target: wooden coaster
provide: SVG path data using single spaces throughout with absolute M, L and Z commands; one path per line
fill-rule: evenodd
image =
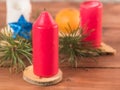
M 29 66 L 24 70 L 23 75 L 23 79 L 28 82 L 32 84 L 38 85 L 45 86 L 53 85 L 59 83 L 62 79 L 62 72 L 60 69 L 56 75 L 49 78 L 45 78 L 36 76 L 33 72 L 33 66 L 31 66 L 33 65 Z
M 101 43 L 101 47 L 99 48 L 102 52 L 104 54 L 112 54 L 112 55 L 116 54 L 116 50 L 110 46 L 104 43 Z

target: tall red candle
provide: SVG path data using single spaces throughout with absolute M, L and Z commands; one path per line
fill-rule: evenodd
M 99 47 L 101 43 L 102 39 L 102 7 L 103 7 L 102 3 L 98 0 L 89 0 L 87 1 L 82 3 L 80 6 L 81 22 L 81 27 L 84 28 L 84 34 L 85 34 L 89 35 L 84 39 L 84 41 L 89 42 L 91 42 L 92 46 L 95 47 Z
M 50 77 L 55 75 L 56 73 L 57 75 L 58 69 L 58 27 L 56 23 L 54 21 L 50 14 L 46 11 L 44 11 L 44 13 L 43 11 L 35 22 L 33 26 L 32 36 L 33 40 L 33 66 L 34 74 L 38 76 L 45 77 Z

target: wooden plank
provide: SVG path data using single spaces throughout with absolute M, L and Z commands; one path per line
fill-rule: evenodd
M 70 3 L 66 2 L 58 2 L 60 3 L 56 2 L 39 2 L 35 3 L 36 2 L 32 3 L 33 10 L 32 8 L 31 22 L 32 21 L 34 21 L 42 10 L 45 8 L 49 11 L 50 11 L 54 18 L 56 14 L 56 13 L 63 8 L 73 7 L 77 9 L 79 9 L 80 3 L 81 2 L 68 2 Z M 103 13 L 103 27 L 107 28 L 106 27 L 116 28 L 120 28 L 120 24 L 119 26 L 120 20 L 120 16 L 119 18 L 120 14 L 119 10 L 120 8 L 120 4 L 116 4 L 113 3 L 109 4 L 104 4 Z M 5 25 L 6 19 L 6 6 L 5 2 L 0 2 L 0 8 L 1 6 L 0 11 L 0 27 L 3 27 Z
M 103 27 L 119 28 L 120 28 L 120 24 L 119 26 L 120 22 L 120 16 L 119 18 L 120 14 L 119 9 L 120 9 L 120 5 L 118 2 L 118 4 L 110 3 L 112 4 L 108 3 L 110 4 L 104 4 L 103 11 Z M 54 18 L 56 14 L 59 10 L 60 10 L 64 8 L 72 7 L 78 9 L 79 11 L 80 3 L 81 2 L 68 2 L 70 3 L 66 2 L 58 2 L 60 3 L 56 2 L 48 2 L 50 3 L 46 2 L 42 2 L 38 3 L 32 3 L 33 7 L 33 12 L 35 12 L 31 15 L 34 16 L 35 16 L 36 12 L 35 14 L 36 11 L 38 16 L 39 15 L 38 12 L 40 12 L 44 9 L 42 8 L 46 8 L 49 12 L 50 11 Z M 40 9 L 36 10 L 36 7 Z
M 87 70 L 79 68 L 75 70 L 75 69 L 70 68 L 66 65 L 65 65 L 61 68 L 63 72 L 63 76 L 64 75 L 62 83 L 59 84 L 54 86 L 47 87 L 43 87 L 32 85 L 26 82 L 22 79 L 22 73 L 16 74 L 10 74 L 8 70 L 0 68 L 0 90 L 43 90 L 120 90 L 120 58 L 120 51 L 119 53 L 120 47 L 120 39 L 119 41 L 120 35 L 119 36 L 120 30 L 115 28 L 120 28 L 120 14 L 119 10 L 120 8 L 120 4 L 104 4 L 103 23 L 104 30 L 103 31 L 103 41 L 108 44 L 110 45 L 117 50 L 117 52 L 115 56 L 107 56 L 96 58 L 97 62 L 97 63 L 93 60 L 87 59 L 89 60 L 82 60 L 82 63 L 81 61 L 80 66 L 85 67 L 91 67 Z M 55 18 L 55 14 L 61 9 L 67 7 L 74 7 L 78 9 L 79 9 L 79 3 L 62 3 L 52 2 L 50 3 L 31 3 L 33 4 L 33 8 L 32 17 L 31 21 L 34 21 L 37 16 L 43 9 L 44 8 L 48 9 L 53 15 Z M 0 27 L 3 27 L 5 24 L 5 20 L 6 14 L 5 3 L 0 3 Z M 113 28 L 114 29 L 111 29 L 109 28 Z
M 64 78 L 63 76 L 63 81 L 60 83 L 56 85 L 47 87 L 43 87 L 30 84 L 26 82 L 22 79 L 22 73 L 16 74 L 11 74 L 5 69 L 1 69 L 0 67 L 0 90 L 29 90 L 27 89 L 32 90 L 119 90 L 120 88 L 120 69 L 90 69 L 84 70 L 86 69 L 77 69 L 65 68 L 61 68 L 63 72 Z
M 120 51 L 119 53 L 120 48 L 119 46 L 119 42 L 118 38 L 120 38 L 120 34 L 119 36 L 120 31 L 119 29 L 115 29 L 116 26 L 113 25 L 117 25 L 120 26 L 119 24 L 120 18 L 119 16 L 120 12 L 119 13 L 120 4 L 104 4 L 103 20 L 103 40 L 104 42 L 117 50 L 117 52 L 115 56 L 105 56 L 97 58 L 96 57 L 97 64 L 94 60 L 90 59 L 85 59 L 81 60 L 80 65 L 78 66 L 83 67 L 120 67 L 120 62 L 119 57 Z M 48 11 L 50 11 L 55 18 L 55 15 L 60 9 L 68 7 L 75 7 L 77 10 L 79 7 L 80 3 L 56 3 L 58 2 L 51 3 L 53 2 L 49 3 L 45 3 L 41 2 L 42 3 L 33 3 L 33 8 L 33 12 L 35 12 L 39 12 L 43 10 L 43 4 L 44 6 L 44 7 L 48 9 Z M 38 13 L 34 16 L 35 14 L 36 13 L 32 14 L 34 18 L 35 17 L 40 13 Z M 36 7 L 38 8 L 39 8 L 38 11 L 36 11 Z M 62 66 L 69 66 L 65 64 L 65 65 Z M 114 29 L 109 29 L 112 27 Z M 36 6 L 35 8 L 34 6 L 36 5 Z M 34 21 L 33 17 L 32 19 Z M 62 8 L 61 6 L 62 4 Z M 113 20 L 114 18 L 114 22 Z M 118 26 L 117 28 L 119 28 Z M 57 8 L 54 8 L 55 7 Z M 117 13 L 117 16 L 116 15 Z M 116 19 L 117 18 L 117 21 Z M 113 22 L 115 23 L 112 23 Z
M 120 16 L 119 18 L 120 14 L 119 10 L 120 8 L 120 4 L 118 3 L 114 4 L 104 4 L 103 15 L 103 27 L 107 27 L 111 28 L 109 27 L 114 28 L 112 27 L 116 28 L 120 28 L 120 24 L 119 26 L 120 22 Z
M 103 32 L 103 40 L 106 44 L 110 45 L 117 50 L 117 54 L 114 56 L 107 56 L 96 58 L 97 62 L 97 63 L 93 61 L 95 60 L 86 59 L 88 60 L 83 59 L 81 64 L 81 62 L 80 61 L 80 66 L 87 67 L 120 67 L 120 59 L 119 61 L 120 51 L 119 53 L 120 47 L 119 48 L 120 41 L 119 43 L 120 34 L 119 36 L 120 30 L 118 29 L 114 29 L 114 28 L 112 29 L 108 28 L 110 27 L 114 27 L 113 24 L 114 26 L 113 22 L 111 25 L 112 19 L 110 19 L 114 17 L 115 25 L 119 25 L 120 26 L 119 24 L 120 18 L 119 16 L 120 12 L 119 13 L 120 4 L 104 4 L 104 8 L 103 23 L 104 23 L 103 26 L 104 27 Z M 32 3 L 33 6 L 32 17 L 31 21 L 34 21 L 35 19 L 43 9 L 44 7 L 48 9 L 48 11 L 50 11 L 51 12 L 54 17 L 56 13 L 61 9 L 67 7 L 74 7 L 78 9 L 79 7 L 79 3 L 62 3 L 64 2 L 60 3 L 55 2 L 53 3 L 54 2 L 49 3 L 45 2 L 42 2 L 38 3 Z M 3 23 L 6 24 L 4 23 L 5 21 L 5 16 L 4 17 L 6 9 L 5 8 L 5 3 L 0 3 L 1 8 L 0 9 L 0 13 L 1 11 L 0 16 L 0 23 Z M 109 25 L 110 26 L 105 28 L 105 25 Z M 1 22 L 3 20 L 4 20 L 3 22 Z M 117 21 L 116 19 L 117 17 Z M 54 8 L 55 7 L 57 8 Z M 1 24 L 0 25 L 1 27 Z
M 113 29 L 109 30 L 111 29 L 105 29 L 107 30 L 103 30 L 103 41 L 109 45 L 117 50 L 117 53 L 114 55 L 103 56 L 94 58 L 95 59 L 90 58 L 92 59 L 88 58 L 86 59 L 84 58 L 79 60 L 79 66 L 77 67 L 111 67 L 112 68 L 113 67 L 120 68 L 120 58 L 119 60 L 120 56 L 120 50 L 119 52 L 120 48 L 120 45 L 119 47 L 120 43 L 120 39 L 119 41 L 120 35 L 119 36 L 120 30 L 111 30 Z M 61 65 L 64 67 L 68 67 L 69 66 L 65 64 L 67 63 Z
M 4 25 L 5 27 L 6 19 L 6 7 L 5 3 L 1 2 L 0 3 L 0 27 L 1 29 Z

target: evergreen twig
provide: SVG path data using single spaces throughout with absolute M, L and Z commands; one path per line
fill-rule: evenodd
M 19 37 L 18 37 L 15 39 L 12 38 L 12 32 L 9 28 L 5 28 L 1 30 L 0 33 L 0 67 L 9 67 L 10 69 L 10 71 L 21 71 L 25 68 L 26 64 L 25 65 L 26 61 L 25 60 L 29 61 L 26 63 L 33 64 L 31 63 L 31 59 L 32 53 L 31 55 L 32 50 L 32 46 L 30 41 L 23 39 L 25 38 Z
M 87 35 L 83 34 L 83 29 L 79 27 L 75 30 L 71 30 L 71 28 L 69 24 L 68 27 L 69 25 L 69 30 L 65 30 L 68 31 L 70 31 L 71 33 L 68 32 L 68 34 L 60 32 L 61 33 L 61 37 L 59 39 L 60 50 L 60 54 L 64 55 L 66 59 L 66 55 L 68 59 L 67 61 L 71 64 L 70 65 L 73 67 L 77 67 L 78 65 L 78 60 L 80 60 L 80 58 L 88 57 L 92 58 L 98 56 L 102 55 L 101 54 L 101 51 L 98 49 L 96 49 L 92 48 L 91 43 L 89 42 L 85 42 L 83 41 L 85 37 L 86 39 Z M 65 59 L 60 62 L 64 62 L 66 61 Z

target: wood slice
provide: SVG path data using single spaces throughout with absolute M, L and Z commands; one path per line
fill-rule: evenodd
M 29 66 L 24 70 L 23 75 L 23 79 L 28 82 L 32 84 L 38 85 L 45 86 L 53 85 L 59 83 L 61 80 L 62 82 L 62 72 L 60 69 L 56 75 L 48 78 L 39 77 L 34 74 L 33 71 L 33 66 L 31 66 L 33 65 Z
M 110 46 L 104 43 L 101 43 L 101 47 L 99 48 L 102 52 L 104 54 L 114 54 L 112 55 L 116 54 L 116 50 Z

